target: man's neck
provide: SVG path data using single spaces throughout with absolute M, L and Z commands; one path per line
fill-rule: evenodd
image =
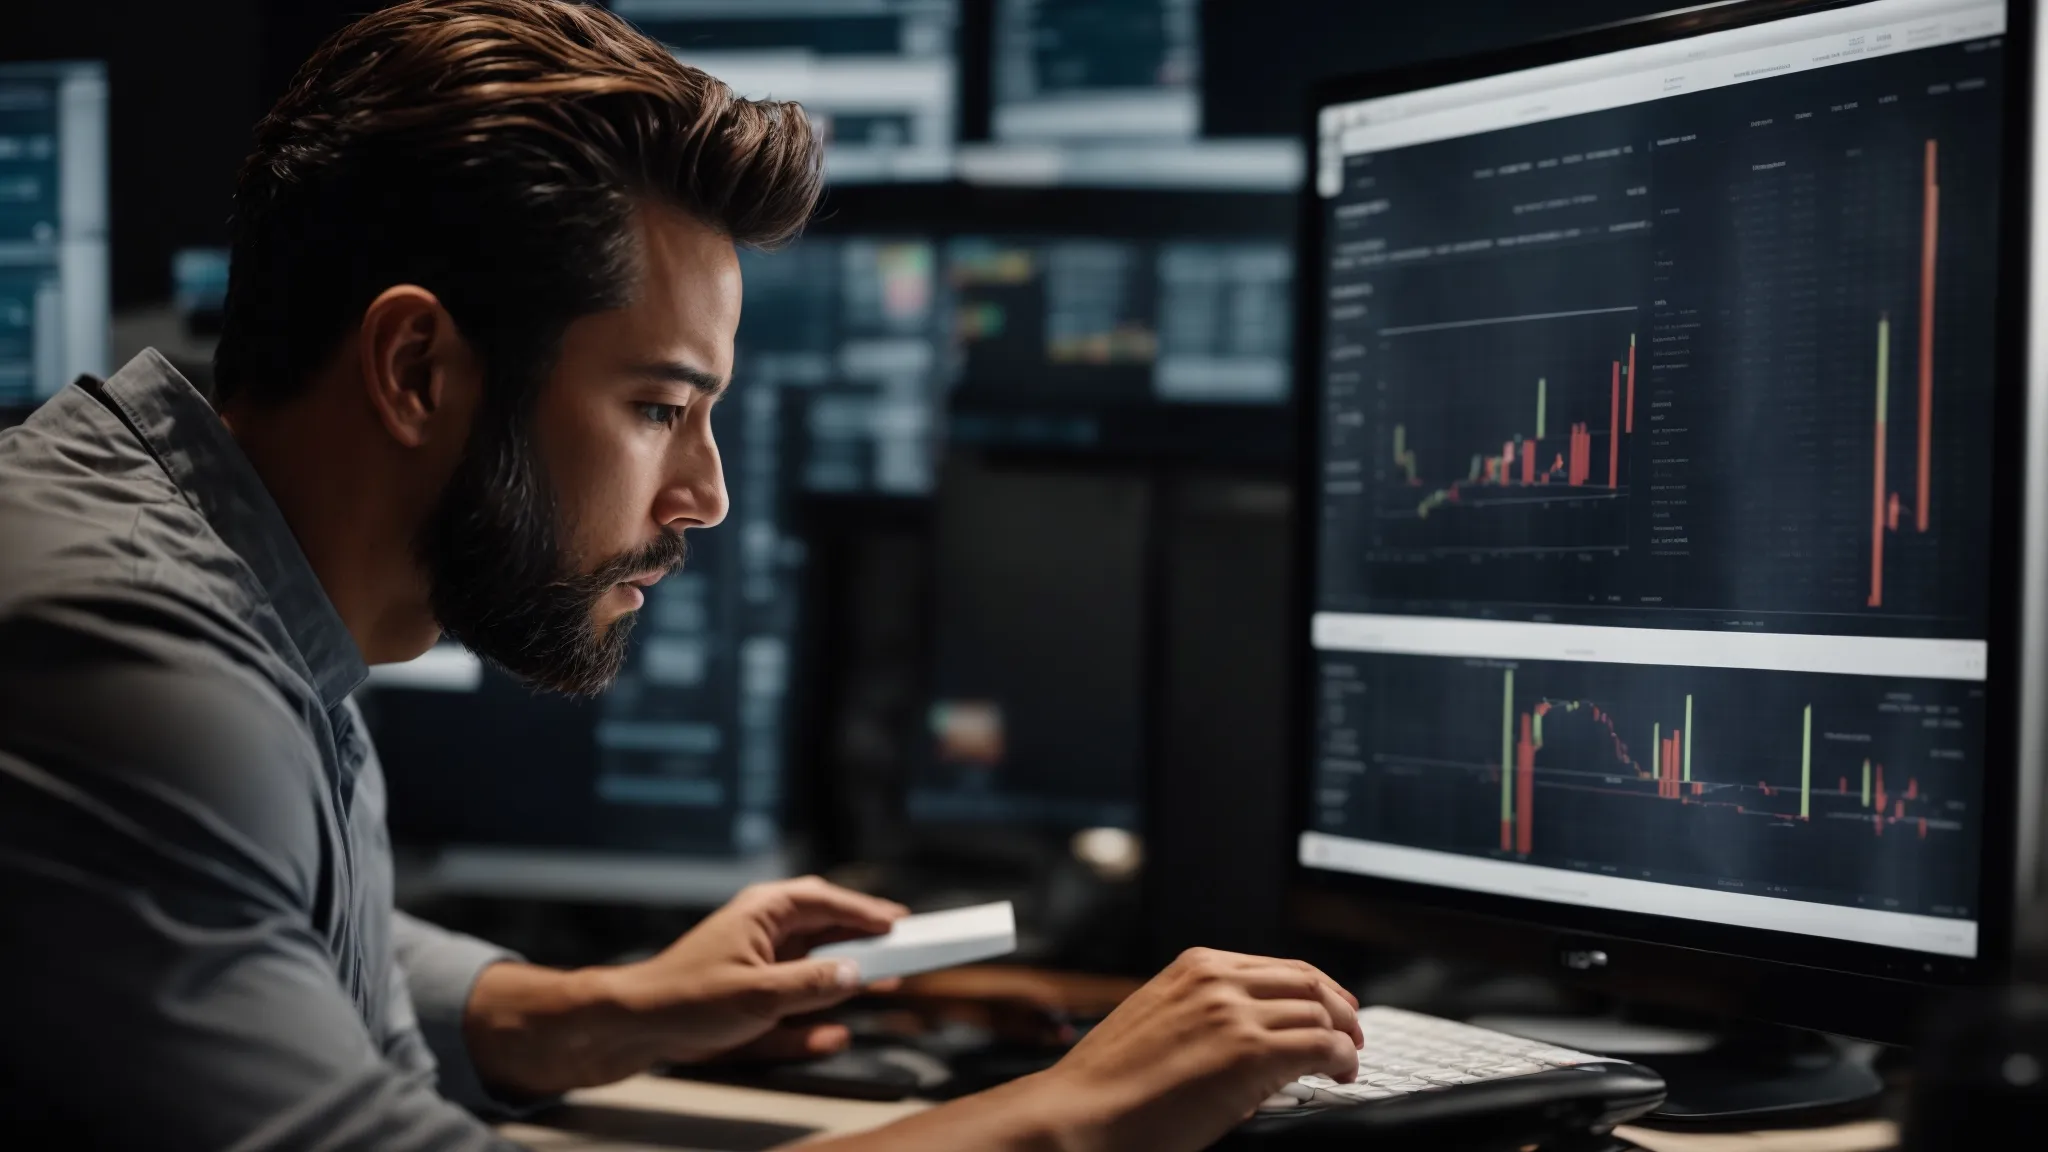
M 411 660 L 437 637 L 411 544 L 416 527 L 410 516 L 393 515 L 400 503 L 388 489 L 388 471 L 367 464 L 374 449 L 346 413 L 333 412 L 316 385 L 303 396 L 273 408 L 228 404 L 221 417 L 266 488 L 367 664 Z

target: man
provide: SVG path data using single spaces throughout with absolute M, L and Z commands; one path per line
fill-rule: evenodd
M 743 102 L 603 12 L 550 0 L 413 2 L 369 16 L 324 45 L 262 125 L 237 190 L 231 287 L 217 365 L 217 411 L 155 353 L 67 389 L 0 440 L 0 1077 L 13 1115 L 61 1125 L 66 1147 L 411 1149 L 496 1147 L 484 1115 L 671 1061 L 701 1060 L 736 1049 L 821 1053 L 846 1042 L 843 1030 L 783 1024 L 858 992 L 859 972 L 804 956 L 817 941 L 884 931 L 902 908 L 810 879 L 751 889 L 649 962 L 569 972 L 544 969 L 393 912 L 381 774 L 350 696 L 370 664 L 411 659 L 445 632 L 539 688 L 594 693 L 614 678 L 643 589 L 684 562 L 684 531 L 718 525 L 728 506 L 709 414 L 727 384 L 742 293 L 734 245 L 779 243 L 805 223 L 819 191 L 819 147 L 795 105 Z M 1353 1000 L 1325 976 L 1296 962 L 1198 952 L 1158 977 L 1050 1071 L 832 1149 L 1197 1148 L 1288 1080 L 1315 1070 L 1349 1080 L 1358 1040 Z

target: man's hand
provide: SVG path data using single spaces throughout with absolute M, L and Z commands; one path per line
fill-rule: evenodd
M 845 961 L 803 959 L 811 949 L 830 942 L 881 934 L 908 911 L 899 905 L 810 878 L 751 886 L 660 954 L 639 964 L 561 972 L 519 964 L 493 964 L 479 976 L 466 1012 L 465 1033 L 472 1059 L 487 1085 L 543 1095 L 618 1080 L 660 1062 L 696 1062 L 741 1048 L 764 1055 L 822 1055 L 844 1046 L 848 1035 L 837 1025 L 784 1025 L 783 1020 L 835 1006 L 862 991 L 859 973 Z
M 1196 949 L 1187 953 L 1113 1012 L 1053 1069 L 926 1112 L 883 1129 L 817 1144 L 818 1152 L 949 1152 L 966 1147 L 988 1152 L 1107 1152 L 1134 1148 L 1152 1152 L 1195 1152 L 1219 1138 L 1281 1086 L 1303 1074 L 1321 1072 L 1343 1083 L 1354 1079 L 1360 1036 L 1355 999 L 1323 973 L 1304 963 Z
M 1362 1034 L 1356 1018 L 1357 1000 L 1331 978 L 1304 962 L 1197 949 L 1187 952 L 1102 1021 L 1060 1063 L 1043 1075 L 1049 1107 L 1072 1100 L 1068 1146 L 1092 1149 L 1199 1149 L 1251 1114 L 1272 1093 L 1303 1074 L 1322 1073 L 1343 1084 L 1354 1080 Z

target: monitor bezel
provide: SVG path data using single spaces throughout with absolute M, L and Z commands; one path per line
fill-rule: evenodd
M 1792 934 L 1574 906 L 1310 868 L 1299 860 L 1298 835 L 1311 826 L 1315 660 L 1310 628 L 1317 593 L 1320 441 L 1324 202 L 1310 178 L 1301 187 L 1297 233 L 1294 433 L 1296 479 L 1294 624 L 1289 743 L 1288 924 L 1298 934 L 1539 972 L 1628 999 L 1735 1014 L 1885 1041 L 1908 1040 L 1932 990 L 1998 980 L 2009 970 L 2016 903 L 2034 879 L 2020 846 L 2035 843 L 2038 812 L 2022 808 L 2022 750 L 2040 750 L 2039 718 L 2023 720 L 2021 674 L 2042 675 L 2041 641 L 2029 645 L 2018 622 L 2042 619 L 2046 559 L 2029 560 L 2023 532 L 1993 533 L 1985 589 L 1992 621 L 1986 707 L 1984 823 L 1976 958 L 1967 960 Z M 2045 384 L 2029 371 L 2027 331 L 2033 265 L 2029 212 L 2034 166 L 2036 13 L 2032 0 L 2008 0 L 2005 58 L 2005 168 L 2001 175 L 2000 234 L 2009 241 L 1998 274 L 1996 371 L 2008 384 L 1994 395 L 1993 523 L 2042 527 L 2042 499 L 2024 500 L 2031 395 Z M 1736 0 L 1607 25 L 1507 49 L 1334 79 L 1310 87 L 1301 136 L 1314 148 L 1322 108 L 1856 5 L 1865 0 Z M 2048 489 L 2047 466 L 2031 484 Z

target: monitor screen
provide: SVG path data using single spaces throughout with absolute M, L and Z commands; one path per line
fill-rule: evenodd
M 107 84 L 103 67 L 96 63 L 0 64 L 0 406 L 26 406 L 48 397 L 81 374 L 104 375 L 108 369 L 110 281 L 107 247 Z
M 954 295 L 955 389 L 951 435 L 962 443 L 1106 449 L 1158 429 L 1167 409 L 1220 405 L 1280 406 L 1288 395 L 1291 336 L 1292 253 L 1281 240 L 1175 240 L 1159 242 L 1093 237 L 1033 238 L 959 237 L 948 243 L 946 277 Z
M 1977 956 L 1984 824 L 1994 317 L 1998 277 L 2005 6 L 1982 0 L 1878 0 L 1450 85 L 1321 107 L 1311 176 L 1320 199 L 1321 343 L 1314 371 L 1311 670 L 1312 770 L 1297 855 L 1306 867 L 1535 901 L 1758 929 L 1957 958 Z
M 919 497 L 931 491 L 937 410 L 944 368 L 946 304 L 940 291 L 935 243 L 918 237 L 812 236 L 780 252 L 741 254 L 746 301 L 736 342 L 735 377 L 739 387 L 779 393 L 791 485 L 798 492 Z
M 1007 185 L 1065 185 L 1119 188 L 1200 188 L 1291 193 L 1300 186 L 1303 169 L 1300 142 L 1286 135 L 1206 139 L 1202 122 L 1202 7 L 1199 0 L 995 0 L 992 16 L 990 142 L 964 144 L 959 156 L 960 176 L 968 182 Z
M 610 0 L 611 9 L 672 50 L 678 59 L 711 73 L 745 97 L 800 101 L 826 136 L 826 172 L 837 183 L 941 180 L 952 176 L 958 100 L 956 53 L 957 0 L 631 0 Z
M 919 824 L 995 824 L 1020 829 L 1136 828 L 1145 738 L 1145 611 L 1150 486 L 1135 476 L 987 469 L 964 461 L 950 465 L 936 504 L 932 598 L 933 661 L 925 749 L 914 769 L 907 797 L 908 816 Z
M 990 128 L 998 140 L 1016 140 L 1114 137 L 1192 139 L 1199 131 L 1200 12 L 1198 0 L 997 0 L 992 66 L 994 89 Z

